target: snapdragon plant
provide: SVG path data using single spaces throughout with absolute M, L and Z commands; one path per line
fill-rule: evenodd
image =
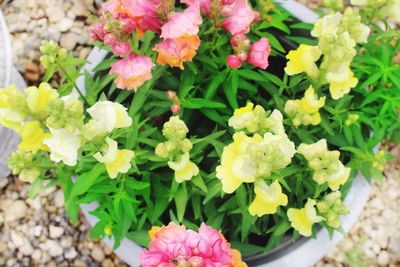
M 254 10 L 248 0 L 210 1 L 209 5 L 195 1 L 185 1 L 175 5 L 174 1 L 163 1 L 156 7 L 151 1 L 144 6 L 130 6 L 118 1 L 106 4 L 99 19 L 91 28 L 91 34 L 97 45 L 109 51 L 109 55 L 94 69 L 95 75 L 78 71 L 83 63 L 53 43 L 43 43 L 41 60 L 47 71 L 45 77 L 47 83 L 57 71 L 62 78 L 58 91 L 46 83 L 18 92 L 14 87 L 1 91 L 0 122 L 18 132 L 23 141 L 8 162 L 11 168 L 23 180 L 32 183 L 32 196 L 43 186 L 61 186 L 64 192 L 66 211 L 73 223 L 79 223 L 79 205 L 96 201 L 98 207 L 92 212 L 99 220 L 90 233 L 92 238 L 112 236 L 117 248 L 125 236 L 146 248 L 156 236 L 147 234 L 151 228 L 174 223 L 197 231 L 202 223 L 222 231 L 232 247 L 238 249 L 244 257 L 269 252 L 288 239 L 296 239 L 300 236 L 315 236 L 322 226 L 332 233 L 340 229 L 340 217 L 352 210 L 342 202 L 357 173 L 361 172 L 367 179 L 382 178 L 382 170 L 390 155 L 383 151 L 375 153 L 374 149 L 382 140 L 399 141 L 399 64 L 396 58 L 399 46 L 397 29 L 378 27 L 368 11 L 362 12 L 350 7 L 323 17 L 313 25 L 298 22 L 286 11 L 269 1 L 254 1 Z M 86 92 L 76 86 L 76 77 L 84 74 Z M 70 93 L 74 87 L 77 94 Z

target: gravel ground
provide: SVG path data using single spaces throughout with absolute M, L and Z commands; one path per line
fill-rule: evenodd
M 126 266 L 101 242 L 88 240 L 88 224 L 83 217 L 77 226 L 71 225 L 65 215 L 62 192 L 56 189 L 43 191 L 34 199 L 29 199 L 27 193 L 29 188 L 27 184 L 21 184 L 17 178 L 9 177 L 0 187 L 0 266 L 102 266 L 106 267 L 117 266 Z M 40 40 L 47 39 L 59 41 L 63 47 L 70 49 L 84 59 L 91 50 L 87 44 L 88 36 L 85 31 L 85 15 L 96 10 L 102 1 L 94 0 L 22 0 L 0 1 L 0 5 L 6 16 L 13 39 L 15 65 L 24 75 L 28 83 L 34 84 L 39 81 L 42 70 L 38 65 Z M 400 266 L 400 147 L 395 147 L 391 150 L 398 158 L 388 166 L 386 172 L 387 180 L 381 185 L 374 184 L 370 198 L 358 222 L 342 242 L 334 249 L 315 267 L 350 266 Z M 307 3 L 312 7 L 318 6 L 320 0 L 312 0 Z

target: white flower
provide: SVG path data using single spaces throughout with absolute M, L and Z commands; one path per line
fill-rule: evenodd
M 100 101 L 87 110 L 88 112 L 94 120 L 98 121 L 102 128 L 106 132 L 110 132 L 115 129 L 119 128 L 123 128 L 131 126 L 133 120 L 129 116 L 127 112 L 125 107 L 118 103 L 107 101 Z
M 51 138 L 45 139 L 43 143 L 49 147 L 51 153 L 50 157 L 52 161 L 58 163 L 62 161 L 69 166 L 75 166 L 77 162 L 78 151 L 81 145 L 81 138 L 76 135 L 71 133 L 64 129 L 54 129 L 50 128 Z

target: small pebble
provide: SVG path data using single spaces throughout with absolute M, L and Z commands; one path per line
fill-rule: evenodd
M 378 256 L 377 261 L 379 266 L 387 266 L 389 264 L 390 258 L 389 253 L 386 251 L 381 251 Z
M 105 256 L 102 249 L 99 246 L 95 246 L 92 251 L 90 255 L 91 255 L 92 258 L 98 262 L 102 262 L 105 258 Z
M 55 226 L 54 225 L 50 225 L 49 228 L 49 234 L 50 238 L 55 239 L 59 238 L 60 237 L 64 234 L 64 228 Z

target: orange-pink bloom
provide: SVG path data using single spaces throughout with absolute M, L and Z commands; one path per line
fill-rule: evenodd
M 150 57 L 142 56 L 138 56 L 131 54 L 125 59 L 119 60 L 112 65 L 110 72 L 117 74 L 115 81 L 117 85 L 120 89 L 127 89 L 136 91 L 144 82 L 152 78 L 151 70 L 154 65 Z
M 158 52 L 157 61 L 158 65 L 169 65 L 172 67 L 178 67 L 184 69 L 183 63 L 187 61 L 191 61 L 197 52 L 196 52 L 200 45 L 200 38 L 196 35 L 189 36 L 191 35 L 173 39 L 168 39 L 159 43 L 155 46 L 154 50 Z

